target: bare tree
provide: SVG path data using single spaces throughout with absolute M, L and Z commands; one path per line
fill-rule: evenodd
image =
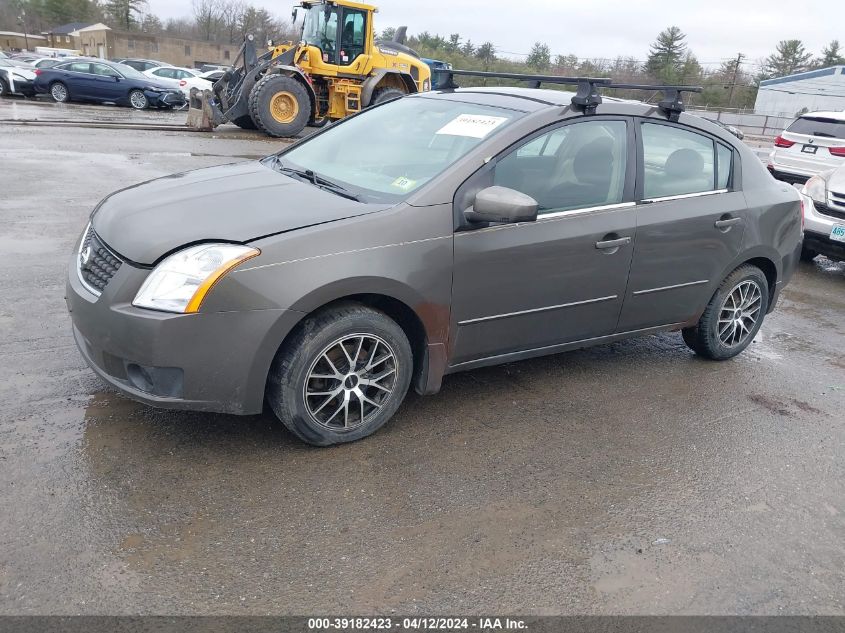
M 192 0 L 192 10 L 196 25 L 202 37 L 206 40 L 212 40 L 219 32 L 221 25 L 221 0 Z
M 220 20 L 224 31 L 230 44 L 235 42 L 239 32 L 239 28 L 241 20 L 246 8 L 245 3 L 241 0 L 220 0 Z

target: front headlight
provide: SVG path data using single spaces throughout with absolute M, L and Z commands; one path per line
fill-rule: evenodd
M 826 203 L 826 183 L 824 179 L 817 175 L 807 180 L 802 190 L 803 193 L 813 199 L 813 201 L 824 206 Z
M 237 265 L 260 254 L 258 249 L 241 245 L 218 243 L 216 244 L 199 244 L 170 255 L 154 268 L 141 287 L 133 301 L 134 306 L 170 312 L 185 313 L 193 313 L 198 311 L 204 298 L 213 285 Z
M 422 90 L 423 92 L 431 90 L 430 89 L 430 80 L 426 79 L 423 83 L 423 87 Z

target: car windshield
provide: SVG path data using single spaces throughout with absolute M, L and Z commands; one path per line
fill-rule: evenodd
M 485 139 L 496 133 L 521 116 L 522 112 L 439 98 L 407 97 L 374 108 L 341 123 L 277 156 L 269 157 L 265 165 L 310 172 L 339 185 L 363 201 L 374 202 L 399 202 L 469 152 Z
M 120 63 L 116 63 L 112 66 L 121 73 L 124 77 L 132 79 L 150 79 L 146 75 L 128 65 Z
M 845 121 L 820 117 L 801 117 L 792 123 L 787 129 L 788 132 L 807 135 L 832 138 L 845 139 Z

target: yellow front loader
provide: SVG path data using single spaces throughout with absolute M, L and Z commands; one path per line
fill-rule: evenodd
M 233 68 L 214 84 L 210 101 L 212 126 L 231 121 L 242 128 L 259 129 L 274 137 L 294 137 L 307 125 L 318 126 L 357 112 L 363 108 L 408 94 L 431 90 L 431 71 L 413 50 L 397 42 L 376 42 L 373 22 L 374 6 L 348 0 L 306 0 L 296 10 L 305 12 L 300 42 L 277 46 L 259 57 L 251 35 L 246 38 Z

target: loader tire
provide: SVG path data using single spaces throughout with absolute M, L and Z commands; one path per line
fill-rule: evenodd
M 385 102 L 403 97 L 406 93 L 399 89 L 392 87 L 387 87 L 383 88 L 379 88 L 373 93 L 370 105 L 375 106 Z
M 254 87 L 250 94 L 250 114 L 258 129 L 273 137 L 293 137 L 300 133 L 305 127 L 311 115 L 311 101 L 305 87 L 297 80 L 292 77 L 276 74 L 264 76 Z
M 243 129 L 249 130 L 253 130 L 257 128 L 256 124 L 252 119 L 250 115 L 247 114 L 232 120 L 235 125 Z

